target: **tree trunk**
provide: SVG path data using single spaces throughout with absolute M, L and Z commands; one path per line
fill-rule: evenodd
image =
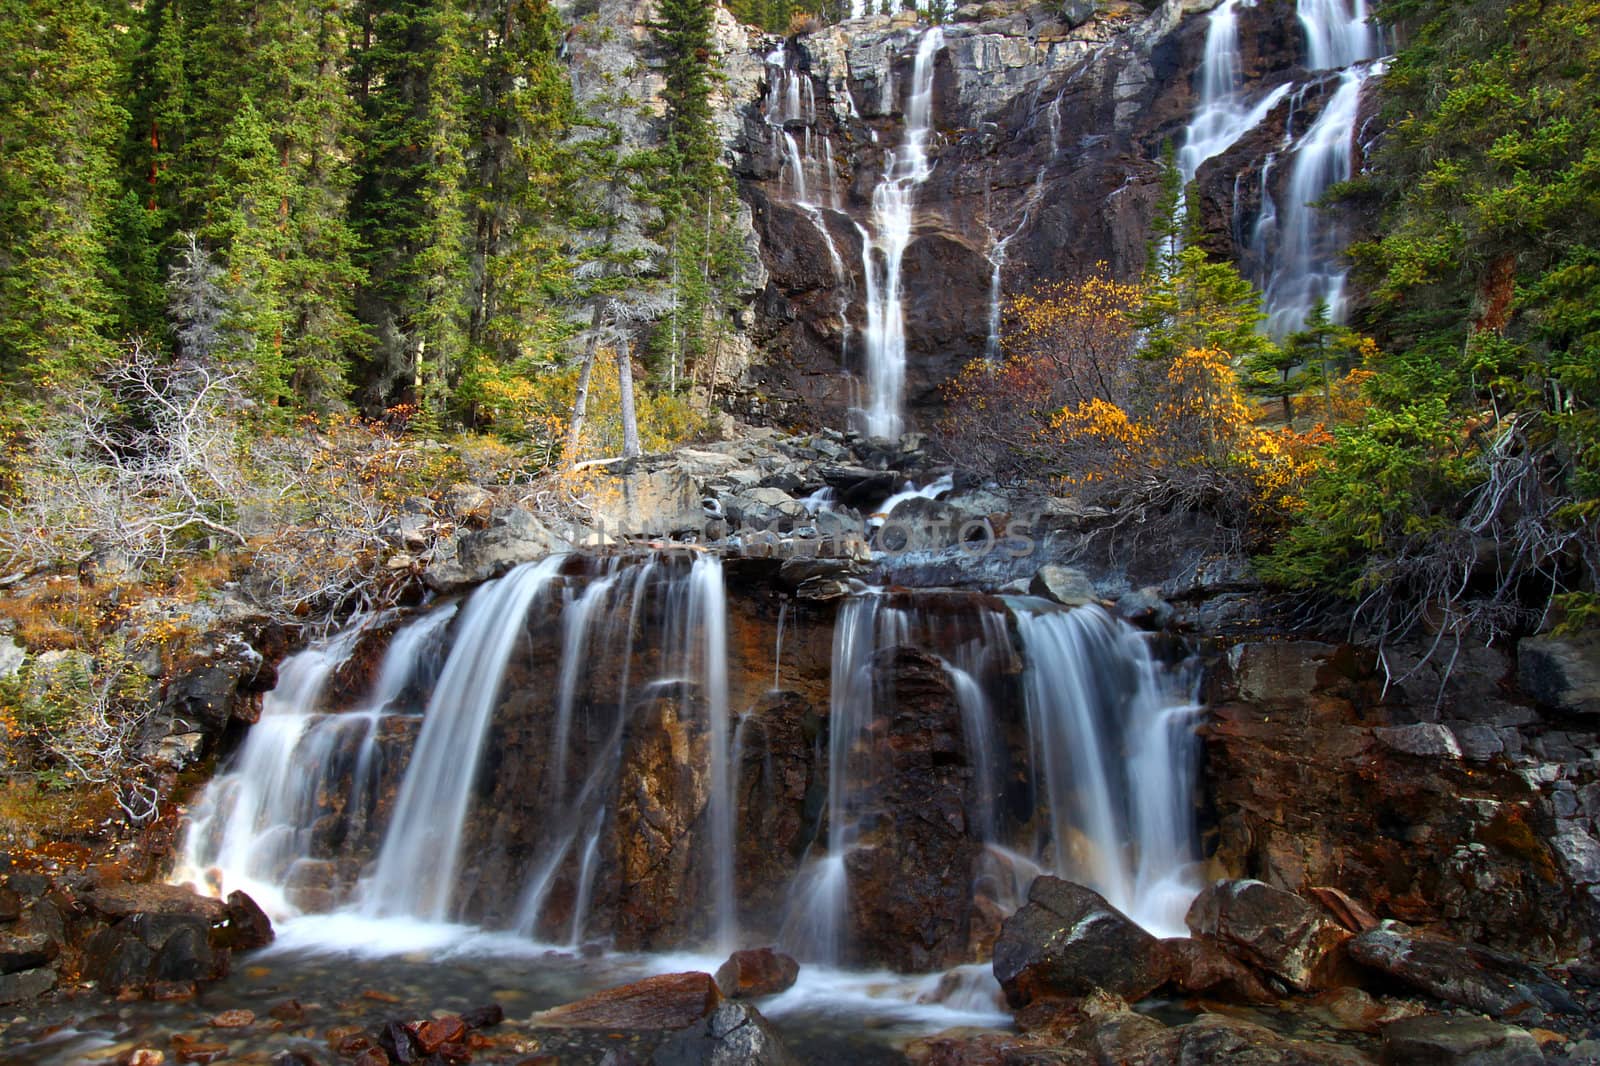
M 630 342 L 618 345 L 616 354 L 619 383 L 620 408 L 624 435 L 623 456 L 629 458 L 641 455 L 641 449 L 634 400 Z
M 590 335 L 586 346 L 577 386 L 573 409 L 567 435 L 563 465 L 566 470 L 576 465 L 586 414 L 590 382 L 600 334 L 601 308 L 598 299 L 592 312 Z

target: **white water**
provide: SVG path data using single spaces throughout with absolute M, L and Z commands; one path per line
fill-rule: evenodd
M 867 400 L 862 416 L 863 430 L 873 437 L 897 437 L 902 433 L 906 368 L 906 331 L 902 272 L 904 256 L 913 236 L 916 193 L 932 174 L 933 164 L 926 149 L 931 129 L 935 59 L 944 44 L 942 31 L 936 27 L 924 31 L 918 43 L 905 111 L 905 139 L 898 150 L 885 153 L 884 174 L 872 196 L 872 232 L 863 243 L 863 266 L 866 283 L 865 359 Z
M 1191 867 L 1200 859 L 1193 812 L 1194 746 L 1191 735 L 1196 707 L 1188 694 L 1157 670 L 1140 634 L 1093 605 L 1069 611 L 1019 609 L 1016 618 L 1026 664 L 1025 685 L 1036 802 L 1047 810 L 1049 831 L 1035 838 L 1031 856 L 1040 867 L 1089 886 L 1149 930 L 1163 936 L 1187 936 L 1184 915 L 1199 888 Z
M 362 909 L 371 916 L 412 916 L 440 923 L 451 918 L 464 826 L 481 756 L 507 665 L 530 606 L 548 591 L 561 566 L 560 556 L 520 565 L 502 578 L 477 589 L 465 607 L 452 652 L 427 707 L 422 726 L 374 872 L 362 887 Z
M 366 820 L 376 789 L 376 750 L 382 719 L 421 668 L 426 669 L 455 610 L 449 607 L 399 629 L 391 639 L 372 695 L 363 708 L 336 714 L 327 713 L 321 702 L 327 685 L 367 630 L 362 624 L 353 625 L 331 641 L 290 656 L 280 667 L 278 685 L 264 697 L 261 719 L 251 729 L 231 767 L 212 781 L 191 812 L 174 881 L 191 881 L 224 896 L 237 889 L 249 894 L 276 920 L 299 913 L 291 894 L 295 866 L 312 858 L 312 829 L 352 761 L 351 783 L 341 815 L 358 828 Z
M 1191 183 L 1206 162 L 1224 153 L 1262 122 L 1288 91 L 1288 86 L 1280 86 L 1254 101 L 1244 90 L 1238 24 L 1238 10 L 1243 0 L 1225 0 L 1208 15 L 1208 28 L 1200 74 L 1200 88 L 1198 104 L 1176 156 L 1176 162 L 1184 189 Z

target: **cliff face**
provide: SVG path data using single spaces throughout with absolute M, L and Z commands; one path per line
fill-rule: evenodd
M 998 300 L 1050 279 L 1080 276 L 1102 265 L 1121 278 L 1138 276 L 1159 194 L 1162 145 L 1181 144 L 1198 99 L 1195 87 L 1206 50 L 1209 0 L 1168 0 L 1150 9 L 1135 3 L 1036 5 L 989 3 L 960 9 L 934 59 L 930 175 L 914 192 L 913 224 L 903 263 L 908 405 L 912 424 L 939 407 L 938 386 L 968 360 L 993 350 Z M 762 100 L 747 103 L 734 157 L 769 276 L 752 335 L 767 357 L 747 374 L 734 412 L 748 418 L 842 424 L 859 398 L 869 321 L 862 245 L 877 236 L 874 201 L 892 154 L 901 150 L 915 52 L 925 30 L 902 16 L 860 18 L 793 39 L 751 42 L 766 51 Z M 1249 270 L 1265 253 L 1250 240 L 1266 188 L 1283 196 L 1284 169 L 1264 166 L 1286 144 L 1289 125 L 1313 122 L 1337 77 L 1308 75 L 1302 30 L 1292 0 L 1263 0 L 1237 9 L 1240 72 L 1247 93 L 1264 95 L 1279 84 L 1297 83 L 1255 129 L 1197 173 L 1200 214 L 1209 251 L 1237 259 Z

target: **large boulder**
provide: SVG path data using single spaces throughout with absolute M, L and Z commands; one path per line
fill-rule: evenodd
M 1032 882 L 1028 902 L 1006 921 L 994 946 L 994 972 L 1010 1004 L 1017 1009 L 1039 999 L 1079 999 L 1101 990 L 1130 1001 L 1139 1000 L 1169 981 L 1175 964 L 1167 947 L 1088 887 L 1045 875 Z
M 1254 880 L 1224 880 L 1206 887 L 1192 904 L 1185 920 L 1196 937 L 1214 940 L 1234 954 L 1303 992 L 1317 986 L 1333 950 L 1350 937 L 1350 933 L 1324 915 L 1321 910 L 1296 895 Z
M 1380 1062 L 1387 1066 L 1538 1066 L 1546 1061 L 1534 1037 L 1525 1030 L 1478 1018 L 1428 1016 L 1401 1020 L 1385 1026 L 1382 1032 L 1383 1044 Z
M 592 465 L 581 470 L 577 476 L 593 478 L 587 497 L 591 505 L 591 524 L 602 534 L 609 537 L 663 537 L 700 530 L 705 522 L 702 500 L 697 483 L 680 466 L 655 459 L 639 459 Z
M 1389 922 L 1354 937 L 1347 946 L 1350 959 L 1447 1002 L 1458 1004 L 1493 1016 L 1537 1020 L 1547 1013 L 1570 1013 L 1579 1010 L 1571 997 L 1539 968 L 1515 956 L 1476 945 L 1460 943 L 1418 933 L 1398 923 Z
M 743 1003 L 726 1002 L 719 1005 L 701 1020 L 673 1036 L 658 1046 L 650 1060 L 651 1066 L 792 1066 L 795 1062 L 765 1019 L 754 1007 Z
M 1258 1004 L 1274 1003 L 1279 998 L 1256 973 L 1211 942 L 1189 938 L 1171 938 L 1162 940 L 1174 960 L 1173 984 L 1179 990 L 1190 995 L 1203 995 L 1209 999 L 1235 1003 Z
M 686 1028 L 707 1017 L 722 1001 L 716 983 L 708 973 L 688 972 L 654 976 L 637 982 L 601 991 L 577 1001 L 540 1012 L 534 1016 L 535 1025 L 559 1028 L 673 1030 Z
M 515 509 L 490 528 L 462 536 L 455 544 L 454 554 L 436 559 L 423 574 L 425 582 L 437 591 L 452 591 L 472 586 L 502 574 L 516 565 L 570 549 L 573 545 L 567 537 L 550 528 L 528 511 Z
M 1517 679 L 1520 688 L 1542 705 L 1571 713 L 1600 714 L 1600 632 L 1591 631 L 1571 638 L 1539 637 L 1522 639 L 1517 648 Z
M 716 973 L 716 981 L 723 995 L 731 999 L 770 995 L 784 991 L 796 982 L 800 965 L 790 956 L 768 947 L 735 951 Z

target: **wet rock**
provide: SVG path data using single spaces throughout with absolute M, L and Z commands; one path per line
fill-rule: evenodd
M 1460 943 L 1418 933 L 1398 923 L 1390 922 L 1354 937 L 1347 946 L 1351 959 L 1447 1002 L 1458 1004 L 1497 1017 L 1513 1017 L 1537 1020 L 1547 1012 L 1572 1013 L 1578 1010 L 1571 997 L 1539 968 L 1515 956 L 1476 945 Z
M 9 924 L 18 921 L 22 913 L 22 900 L 20 895 L 14 890 L 8 886 L 0 886 L 0 924 Z
M 775 994 L 791 987 L 797 978 L 800 966 L 794 958 L 771 947 L 735 951 L 715 974 L 716 983 L 724 996 L 735 999 Z
M 390 1021 L 381 1028 L 376 1045 L 383 1050 L 391 1061 L 405 1066 L 418 1061 L 424 1056 L 418 1041 L 414 1026 L 401 1021 Z
M 1434 723 L 1417 723 L 1403 726 L 1375 728 L 1373 732 L 1376 739 L 1385 747 L 1400 753 L 1422 757 L 1458 759 L 1462 757 L 1462 751 L 1452 731 L 1446 726 Z
M 246 1009 L 232 1009 L 220 1013 L 212 1017 L 209 1023 L 213 1028 L 226 1029 L 238 1029 L 250 1027 L 255 1023 L 256 1017 L 253 1011 Z
M 143 988 L 148 978 L 148 972 L 154 959 L 154 953 L 130 927 L 130 922 L 125 921 L 98 934 L 89 943 L 85 956 L 83 975 L 86 980 L 93 982 L 107 995 L 116 995 Z
M 1536 1040 L 1524 1030 L 1477 1018 L 1429 1016 L 1397 1021 L 1382 1028 L 1383 1046 L 1380 1061 L 1385 1066 L 1537 1066 L 1545 1061 Z
M 233 950 L 249 950 L 265 946 L 273 941 L 274 933 L 271 921 L 265 913 L 251 897 L 242 891 L 233 891 L 226 899 L 227 930 L 224 940 L 226 946 Z
M 1231 952 L 1302 991 L 1316 987 L 1321 969 L 1333 950 L 1351 935 L 1300 897 L 1257 881 L 1218 881 L 1202 890 L 1190 908 L 1185 921 L 1196 937 L 1217 941 Z
M 164 916 L 180 915 L 193 917 L 209 926 L 223 923 L 228 917 L 227 906 L 223 901 L 201 895 L 185 887 L 154 883 L 117 883 L 96 888 L 83 896 L 92 914 L 113 920 L 144 914 Z
M 468 1029 L 477 1030 L 496 1027 L 506 1019 L 504 1009 L 496 1002 L 464 1012 L 460 1017 Z
M 53 969 L 47 968 L 34 969 L 0 975 L 0 1005 L 7 1005 L 24 1002 L 37 998 L 54 988 L 57 982 L 57 974 Z
M 1235 1066 L 1369 1066 L 1371 1060 L 1355 1050 L 1331 1044 L 1288 1039 L 1263 1026 L 1240 1019 L 1207 1013 L 1188 1024 L 1167 1030 L 1154 1044 L 1148 1057 L 1132 1060 L 1136 1062 L 1177 1066 L 1224 1063 Z
M 197 922 L 179 919 L 184 923 L 164 933 L 148 931 L 153 921 L 138 917 L 129 920 L 142 926 L 141 935 L 156 954 L 148 974 L 154 982 L 193 982 L 219 977 L 226 968 L 225 960 L 221 965 L 209 942 L 209 930 Z
M 1169 938 L 1162 941 L 1174 960 L 1174 986 L 1184 993 L 1203 995 L 1210 999 L 1236 1003 L 1259 1004 L 1275 1003 L 1278 997 L 1252 970 L 1210 942 L 1188 938 Z
M 431 1055 L 437 1052 L 445 1045 L 459 1043 L 466 1035 L 468 1028 L 464 1021 L 458 1016 L 447 1016 L 428 1021 L 417 1027 L 415 1034 L 417 1043 L 424 1053 Z
M 1517 646 L 1517 678 L 1519 687 L 1542 705 L 1571 713 L 1600 714 L 1600 632 L 1591 631 L 1574 637 L 1536 637 L 1523 639 Z
M 133 1051 L 124 1058 L 118 1058 L 119 1066 L 162 1066 L 166 1061 L 166 1053 L 157 1049 L 141 1048 Z
M 211 1063 L 219 1061 L 228 1057 L 232 1048 L 226 1044 L 183 1041 L 180 1045 L 178 1038 L 174 1036 L 174 1050 L 178 1062 L 207 1066 Z
M 605 990 L 583 999 L 536 1014 L 533 1021 L 540 1026 L 576 1028 L 654 1029 L 682 1029 L 709 1015 L 722 998 L 710 974 L 690 972 L 651 977 L 634 983 Z
M 1095 601 L 1095 591 L 1092 580 L 1083 571 L 1055 564 L 1046 564 L 1038 569 L 1030 584 L 1030 592 L 1066 606 L 1079 606 Z
M 650 1060 L 651 1066 L 794 1066 L 795 1062 L 765 1019 L 752 1005 L 725 1001 L 697 1024 L 671 1037 L 657 1048 Z
M 1164 945 L 1089 888 L 1046 875 L 1036 879 L 1029 891 L 1029 902 L 1007 920 L 994 947 L 994 972 L 1012 1007 L 1022 1007 L 1037 999 L 1079 998 L 1101 990 L 1133 1002 L 1166 983 L 1173 971 L 1173 960 Z
M 1321 995 L 1314 1001 L 1313 1010 L 1326 1017 L 1336 1029 L 1374 1034 L 1384 1025 L 1399 1019 L 1420 1013 L 1422 1008 L 1413 1005 L 1379 1001 L 1360 989 L 1347 987 L 1335 989 Z
M 0 933 L 0 974 L 10 974 L 47 965 L 60 955 L 60 945 L 44 932 Z
M 1345 928 L 1355 933 L 1364 932 L 1379 925 L 1379 920 L 1368 909 L 1345 893 L 1335 888 L 1319 886 L 1306 889 L 1305 893 L 1321 905 Z
M 381 1048 L 371 1047 L 361 1051 L 353 1060 L 353 1066 L 390 1066 L 390 1060 L 388 1056 Z

